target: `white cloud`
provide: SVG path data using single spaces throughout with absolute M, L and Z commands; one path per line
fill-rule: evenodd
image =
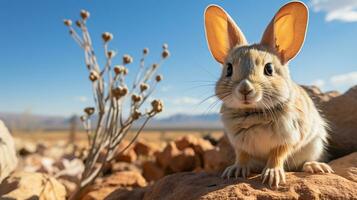
M 161 86 L 161 90 L 160 88 L 161 92 L 169 92 L 167 91 L 172 90 L 172 86 L 168 85 L 164 86 Z
M 78 96 L 73 99 L 82 103 L 88 102 L 88 98 L 85 96 Z
M 357 71 L 353 72 L 352 72 L 344 74 L 337 75 L 333 76 L 329 79 L 331 83 L 333 86 L 346 85 L 351 86 L 357 84 Z
M 316 79 L 318 80 L 314 80 L 311 84 L 316 86 L 320 88 L 324 87 L 325 83 L 325 81 L 321 79 Z
M 347 22 L 357 22 L 357 0 L 311 0 L 311 5 L 315 12 L 326 12 L 325 20 L 329 22 L 334 20 L 338 21 Z
M 172 102 L 174 105 L 190 105 L 199 104 L 197 103 L 201 102 L 201 100 L 196 98 L 190 97 L 181 97 L 179 98 L 173 99 Z

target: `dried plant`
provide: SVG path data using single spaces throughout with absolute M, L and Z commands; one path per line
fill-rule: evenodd
M 70 20 L 64 20 L 64 24 L 69 28 L 69 33 L 78 45 L 84 50 L 85 56 L 85 63 L 89 73 L 89 78 L 91 82 L 94 96 L 95 107 L 88 107 L 84 109 L 84 114 L 81 118 L 85 128 L 88 138 L 89 148 L 88 155 L 85 161 L 85 168 L 77 190 L 70 199 L 77 199 L 86 187 L 92 183 L 102 170 L 105 163 L 111 161 L 117 153 L 125 151 L 133 142 L 150 119 L 163 110 L 163 102 L 159 100 L 153 100 L 151 103 L 151 108 L 144 111 L 141 108 L 155 89 L 156 85 L 162 80 L 162 76 L 157 74 L 157 70 L 165 59 L 170 55 L 167 44 L 164 43 L 160 63 L 147 66 L 145 64 L 145 59 L 149 53 L 149 48 L 143 49 L 142 56 L 140 60 L 140 66 L 130 89 L 125 80 L 128 74 L 128 65 L 134 61 L 130 55 L 124 54 L 121 65 L 113 65 L 113 59 L 116 55 L 115 51 L 109 49 L 109 44 L 113 37 L 111 33 L 105 31 L 102 35 L 106 60 L 105 66 L 102 68 L 99 66 L 97 58 L 93 48 L 91 38 L 86 24 L 90 15 L 88 11 L 82 10 L 80 14 L 81 18 L 75 23 L 81 34 L 80 36 Z M 142 123 L 134 138 L 126 148 L 118 150 L 119 145 L 131 128 L 134 121 L 144 119 L 139 121 Z M 95 115 L 98 117 L 95 128 L 91 124 L 91 117 Z

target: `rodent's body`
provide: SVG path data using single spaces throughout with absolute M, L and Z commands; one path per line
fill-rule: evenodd
M 304 90 L 291 79 L 288 65 L 289 61 L 299 53 L 304 41 L 308 20 L 308 9 L 302 2 L 290 2 L 279 9 L 266 29 L 260 43 L 249 45 L 243 33 L 227 13 L 221 7 L 213 5 L 208 7 L 205 14 L 205 22 L 207 41 L 213 56 L 222 66 L 222 73 L 216 84 L 215 94 L 223 103 L 221 111 L 222 119 L 226 133 L 235 151 L 236 156 L 235 163 L 227 168 L 223 173 L 223 177 L 239 176 L 246 177 L 253 171 L 262 172 L 263 183 L 268 181 L 270 186 L 278 186 L 280 182 L 285 182 L 285 170 L 301 170 L 313 173 L 329 173 L 334 171 L 327 164 L 319 162 L 324 156 L 324 146 L 327 140 L 326 124 L 311 99 Z
M 285 162 L 284 168 L 289 171 L 301 170 L 304 163 L 308 161 L 318 161 L 323 160 L 325 156 L 324 147 L 327 137 L 326 124 L 320 115 L 311 99 L 307 94 L 300 86 L 293 84 L 296 89 L 292 90 L 297 92 L 292 95 L 286 104 L 273 109 L 273 113 L 266 111 L 263 113 L 246 114 L 243 110 L 238 110 L 227 108 L 223 105 L 221 111 L 222 117 L 222 121 L 224 125 L 226 134 L 229 140 L 236 152 L 244 151 L 251 156 L 251 169 L 255 171 L 260 172 L 265 166 L 271 151 L 275 148 L 284 145 L 289 145 L 288 159 Z

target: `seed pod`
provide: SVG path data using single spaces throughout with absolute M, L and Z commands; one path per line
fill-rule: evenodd
M 113 39 L 113 35 L 112 34 L 108 32 L 104 32 L 102 35 L 102 38 L 104 42 L 108 42 L 112 40 Z
M 72 25 L 72 21 L 68 19 L 66 19 L 65 18 L 64 23 L 66 26 L 71 26 Z
M 146 55 L 149 53 L 149 49 L 148 48 L 144 48 L 143 50 L 143 54 Z
M 125 64 L 129 64 L 133 62 L 133 59 L 130 55 L 126 54 L 123 56 L 123 63 Z
M 162 101 L 158 100 L 153 100 L 151 103 L 153 111 L 157 113 L 162 112 L 163 108 L 163 104 Z
M 108 58 L 110 58 L 110 59 L 114 57 L 116 54 L 116 52 L 112 50 L 108 51 L 107 54 Z
M 84 112 L 89 116 L 91 116 L 93 113 L 94 115 L 95 109 L 94 107 L 88 107 L 84 109 Z
M 89 18 L 90 14 L 89 12 L 85 10 L 81 10 L 80 15 L 83 20 L 87 20 Z
M 170 52 L 166 49 L 164 49 L 162 53 L 162 57 L 165 59 L 170 56 Z
M 162 47 L 164 50 L 168 49 L 168 44 L 166 43 L 164 43 Z
M 75 23 L 76 23 L 77 27 L 81 28 L 82 24 L 78 19 Z
M 87 120 L 87 116 L 83 115 L 81 117 L 80 115 L 80 120 L 83 122 Z
M 123 67 L 122 70 L 124 71 L 122 71 L 124 75 L 127 75 L 129 71 L 127 68 Z
M 141 97 L 141 96 L 134 94 L 132 96 L 132 101 L 135 103 L 140 102 L 142 98 Z
M 93 82 L 99 79 L 100 75 L 95 71 L 93 70 L 90 72 L 89 79 Z
M 119 99 L 121 97 L 120 94 L 120 88 L 118 87 L 114 88 L 112 90 L 112 95 L 117 99 Z
M 161 75 L 157 75 L 155 78 L 156 81 L 159 82 L 163 79 L 163 76 Z
M 114 88 L 112 89 L 112 93 L 115 98 L 118 99 L 124 96 L 128 93 L 128 89 L 127 87 L 123 87 L 119 86 L 120 87 Z
M 155 69 L 160 65 L 156 64 L 153 64 L 152 67 L 154 69 Z
M 115 73 L 116 75 L 117 73 L 117 75 L 122 73 L 122 66 L 118 65 L 115 65 L 113 69 Z
M 148 89 L 149 89 L 149 85 L 145 83 L 141 83 L 143 84 L 140 84 L 140 88 L 141 92 L 143 92 Z
M 139 119 L 139 118 L 142 114 L 142 113 L 136 110 L 134 110 L 134 112 L 132 114 L 132 118 L 135 120 Z
M 122 87 L 120 91 L 120 95 L 123 96 L 125 96 L 128 92 L 128 88 L 126 87 Z

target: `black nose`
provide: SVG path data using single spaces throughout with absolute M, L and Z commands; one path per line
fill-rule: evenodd
M 244 95 L 246 95 L 250 94 L 253 90 L 252 88 L 241 87 L 239 90 L 240 93 Z

